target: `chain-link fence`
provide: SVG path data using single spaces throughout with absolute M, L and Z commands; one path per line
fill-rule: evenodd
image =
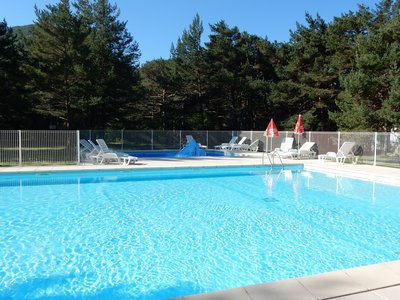
M 212 150 L 217 145 L 228 142 L 234 136 L 238 136 L 238 141 L 243 137 L 248 137 L 245 143 L 249 144 L 253 141 L 258 140 L 259 151 L 270 151 L 281 146 L 284 137 L 294 137 L 293 147 L 297 148 L 309 140 L 316 143 L 316 150 L 318 154 L 324 154 L 328 152 L 337 152 L 344 141 L 355 142 L 354 152 L 359 158 L 358 163 L 395 167 L 400 167 L 400 133 L 350 132 L 306 132 L 299 135 L 289 131 L 280 131 L 278 137 L 268 138 L 264 136 L 264 131 L 199 131 L 173 130 L 169 131 L 153 130 L 91 130 L 69 131 L 56 131 L 44 130 L 36 131 L 14 130 L 0 130 L 0 165 L 51 164 L 79 164 L 79 139 L 86 139 L 94 141 L 99 138 L 104 139 L 111 149 L 122 151 L 180 150 L 186 141 L 186 136 L 191 135 L 198 142 Z

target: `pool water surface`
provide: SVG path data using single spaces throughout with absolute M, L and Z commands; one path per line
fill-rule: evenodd
M 393 260 L 400 259 L 398 233 L 400 229 L 400 187 L 332 175 L 305 171 L 301 168 L 273 171 L 265 167 L 226 167 L 222 168 L 202 168 L 87 172 L 12 174 L 0 175 L 0 299 L 161 299 L 301 276 Z

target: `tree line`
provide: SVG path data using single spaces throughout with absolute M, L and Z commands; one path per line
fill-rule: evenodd
M 126 22 L 119 20 L 119 8 L 105 0 L 61 0 L 41 10 L 35 7 L 37 21 L 24 32 L 8 26 L 6 20 L 0 21 L 0 129 L 78 129 L 93 128 L 225 130 L 264 130 L 270 118 L 274 118 L 282 130 L 292 130 L 298 114 L 302 114 L 305 130 L 368 130 L 387 131 L 400 125 L 400 0 L 382 0 L 373 9 L 360 4 L 358 10 L 344 13 L 328 23 L 319 16 L 305 15 L 305 21 L 290 32 L 290 41 L 281 43 L 272 41 L 230 26 L 224 21 L 209 25 L 211 30 L 208 41 L 202 44 L 203 24 L 198 14 L 172 45 L 170 59 L 156 59 L 139 66 L 140 48 L 126 28 Z

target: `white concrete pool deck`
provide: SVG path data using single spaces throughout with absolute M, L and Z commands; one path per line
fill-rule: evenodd
M 236 288 L 201 294 L 180 297 L 176 299 L 204 300 L 219 299 L 286 300 L 306 300 L 327 299 L 350 300 L 396 300 L 400 299 L 400 261 L 393 261 L 384 263 L 337 271 L 310 276 Z M 17 172 L 55 171 L 125 169 L 197 167 L 218 166 L 261 165 L 262 161 L 261 154 L 257 153 L 241 157 L 210 157 L 187 159 L 161 158 L 155 159 L 140 159 L 137 164 L 128 166 L 112 165 L 79 165 L 57 166 L 0 167 L 0 173 Z M 316 160 L 284 160 L 284 164 L 304 164 L 305 170 L 311 170 L 329 172 L 351 176 L 400 185 L 400 168 L 389 168 L 364 165 L 340 164 L 332 162 L 323 162 Z

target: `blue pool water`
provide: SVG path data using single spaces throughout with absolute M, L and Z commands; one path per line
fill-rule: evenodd
M 141 158 L 173 158 L 178 156 L 179 151 L 175 151 L 173 150 L 169 151 L 163 150 L 156 150 L 152 151 L 129 151 L 125 152 L 125 153 Z M 206 152 L 205 150 L 205 156 L 224 156 L 224 152 L 222 151 L 207 150 Z
M 324 272 L 374 263 L 400 259 L 400 238 L 400 187 L 305 171 L 297 168 L 280 172 L 261 167 L 234 167 L 172 170 L 134 170 L 76 173 L 48 173 L 0 175 L 0 299 L 161 299 Z

